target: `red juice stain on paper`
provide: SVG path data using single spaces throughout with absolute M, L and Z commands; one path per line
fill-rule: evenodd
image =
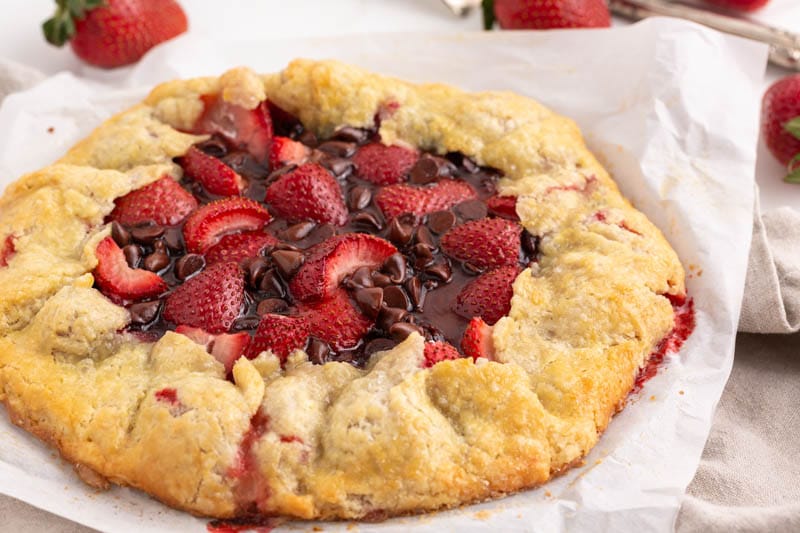
M 664 295 L 671 301 L 674 311 L 674 327 L 661 341 L 655 351 L 651 353 L 646 365 L 641 369 L 635 381 L 632 393 L 639 392 L 647 381 L 656 375 L 666 355 L 678 352 L 685 341 L 695 328 L 695 313 L 693 300 L 684 296 Z

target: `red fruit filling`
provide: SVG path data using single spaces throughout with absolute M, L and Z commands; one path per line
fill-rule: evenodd
M 514 280 L 529 263 L 537 260 L 539 238 L 522 229 L 515 212 L 516 198 L 497 195 L 498 170 L 482 167 L 460 153 L 439 155 L 383 145 L 375 128 L 340 127 L 329 139 L 320 140 L 293 116 L 268 102 L 249 112 L 211 98 L 195 130 L 212 134 L 175 161 L 186 170 L 180 183 L 167 178 L 119 199 L 112 217 L 112 236 L 98 247 L 97 287 L 115 301 L 126 304 L 131 313 L 130 331 L 155 339 L 172 329 L 200 343 L 230 371 L 238 357 L 252 358 L 269 350 L 284 362 L 295 349 L 305 350 L 312 362 L 344 361 L 362 367 L 374 353 L 392 348 L 413 332 L 426 338 L 423 368 L 455 357 L 492 358 L 491 326 L 509 312 Z M 165 205 L 164 196 L 179 198 L 177 213 Z M 582 191 L 593 185 L 592 177 L 584 185 L 563 188 Z

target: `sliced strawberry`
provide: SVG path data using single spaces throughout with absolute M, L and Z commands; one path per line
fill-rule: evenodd
M 453 228 L 442 236 L 441 245 L 444 252 L 454 259 L 469 263 L 483 269 L 491 269 L 507 265 L 513 265 L 519 262 L 521 226 L 515 222 L 500 218 L 485 218 L 477 220 L 469 221 Z
M 500 196 L 496 195 L 489 198 L 486 202 L 489 212 L 494 215 L 516 221 L 520 220 L 516 211 L 517 197 L 513 196 Z
M 209 203 L 196 210 L 187 220 L 183 229 L 186 245 L 189 252 L 198 253 L 203 253 L 220 240 L 222 236 L 241 231 L 253 231 L 261 229 L 272 218 L 268 211 L 256 201 L 240 197 L 231 197 Z
M 222 196 L 237 196 L 246 185 L 246 181 L 237 172 L 217 158 L 211 156 L 194 147 L 190 147 L 186 154 L 178 161 L 188 177 L 202 184 L 209 193 Z
M 210 248 L 205 254 L 206 263 L 209 265 L 220 262 L 227 262 L 231 261 L 239 263 L 244 259 L 257 256 L 265 249 L 273 247 L 279 243 L 278 239 L 269 234 L 262 232 L 248 232 L 238 234 L 226 235 L 220 238 L 219 242 Z
M 437 211 L 448 209 L 458 203 L 478 198 L 475 190 L 466 182 L 447 179 L 443 179 L 432 186 L 422 187 L 416 187 L 405 184 L 398 184 L 386 186 L 379 191 L 375 198 L 375 202 L 388 220 L 392 219 L 405 213 L 412 213 L 420 216 Z
M 144 269 L 134 269 L 129 266 L 122 250 L 111 237 L 105 237 L 98 245 L 95 252 L 98 260 L 98 264 L 93 272 L 95 280 L 102 293 L 116 303 L 121 304 L 158 296 L 169 288 L 166 283 L 159 275 Z
M 459 359 L 461 356 L 457 349 L 449 343 L 442 341 L 438 342 L 429 342 L 425 343 L 423 368 L 429 368 L 442 361 L 447 360 Z
M 388 146 L 381 143 L 370 143 L 360 148 L 353 158 L 357 171 L 358 177 L 379 185 L 389 185 L 404 182 L 409 171 L 419 159 L 419 154 L 414 150 L 399 146 Z
M 194 197 L 168 175 L 148 185 L 133 191 L 115 201 L 115 207 L 111 214 L 110 218 L 124 225 L 131 226 L 153 221 L 160 225 L 176 225 L 197 208 L 198 203 Z
M 484 274 L 464 287 L 456 298 L 453 309 L 456 313 L 465 318 L 482 317 L 488 324 L 493 325 L 510 311 L 510 303 L 513 296 L 513 289 L 512 284 L 521 270 L 518 265 L 500 267 Z
M 275 136 L 273 140 L 270 151 L 269 158 L 270 169 L 273 170 L 289 165 L 300 165 L 306 162 L 311 154 L 311 149 L 303 144 L 286 137 Z
M 15 241 L 13 235 L 8 235 L 3 242 L 2 248 L 0 248 L 0 267 L 4 267 L 8 265 L 8 261 L 12 258 L 16 251 L 15 246 Z
M 265 314 L 261 318 L 253 340 L 247 352 L 247 357 L 251 359 L 257 357 L 261 352 L 270 350 L 280 359 L 281 363 L 285 362 L 290 353 L 297 349 L 303 349 L 310 333 L 309 323 L 305 317 L 292 317 L 274 314 Z
M 397 252 L 396 246 L 378 237 L 366 234 L 349 233 L 335 236 L 311 248 L 302 266 L 290 283 L 290 291 L 297 300 L 308 300 L 326 298 L 336 289 L 344 278 L 359 268 L 364 267 L 375 269 L 379 267 L 391 256 Z
M 245 352 L 250 342 L 250 337 L 248 333 L 242 332 L 231 334 L 224 333 L 215 335 L 207 332 L 200 328 L 181 325 L 174 330 L 178 333 L 186 336 L 196 343 L 201 345 L 223 365 L 228 376 L 231 372 L 234 364 Z
M 166 300 L 163 313 L 164 318 L 176 324 L 201 328 L 213 334 L 220 333 L 228 331 L 239 314 L 244 301 L 244 272 L 235 262 L 218 263 L 206 269 L 173 290 Z
M 373 322 L 359 312 L 351 302 L 347 292 L 340 288 L 334 291 L 329 298 L 315 302 L 299 304 L 297 309 L 299 316 L 305 317 L 308 321 L 311 334 L 326 342 L 335 350 L 349 349 L 357 346 L 363 337 L 372 326 Z
M 492 337 L 493 326 L 488 325 L 481 317 L 474 317 L 470 321 L 462 338 L 461 347 L 464 354 L 476 360 L 481 357 L 494 361 L 494 347 Z
M 341 226 L 347 222 L 347 211 L 340 186 L 330 173 L 319 165 L 312 163 L 307 163 L 279 177 L 267 190 L 265 200 L 278 215 L 293 221 L 312 220 L 322 223 L 329 223 Z
M 267 158 L 273 135 L 273 129 L 267 103 L 263 102 L 252 110 L 227 102 L 215 95 L 204 95 L 202 99 L 205 105 L 205 110 L 194 127 L 194 131 L 198 133 L 216 133 L 221 135 L 236 149 L 244 149 L 254 156 L 258 161 L 263 161 Z

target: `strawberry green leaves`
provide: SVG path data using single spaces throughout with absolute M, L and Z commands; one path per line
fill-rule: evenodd
M 49 43 L 59 47 L 64 45 L 76 33 L 75 19 L 80 19 L 84 17 L 87 12 L 97 7 L 104 5 L 104 0 L 57 0 L 57 10 L 53 17 L 43 23 L 43 30 L 45 37 Z

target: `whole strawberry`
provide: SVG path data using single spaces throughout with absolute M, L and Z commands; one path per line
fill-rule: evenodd
M 767 146 L 773 155 L 783 164 L 788 166 L 789 174 L 783 179 L 790 183 L 800 183 L 800 73 L 780 80 L 771 86 L 764 95 L 762 103 L 761 126 L 763 136 Z
M 729 9 L 745 11 L 753 11 L 758 9 L 767 4 L 770 0 L 705 0 L 707 3 Z
M 500 27 L 506 29 L 544 29 L 610 27 L 610 12 L 604 0 L 483 0 L 484 24 L 486 29 L 491 29 L 495 20 L 499 23 Z
M 186 16 L 179 4 L 172 0 L 56 0 L 58 8 L 55 15 L 42 25 L 47 41 L 59 47 L 69 40 L 74 53 L 88 63 L 102 68 L 112 68 L 136 62 L 151 48 L 186 31 L 188 26 Z

